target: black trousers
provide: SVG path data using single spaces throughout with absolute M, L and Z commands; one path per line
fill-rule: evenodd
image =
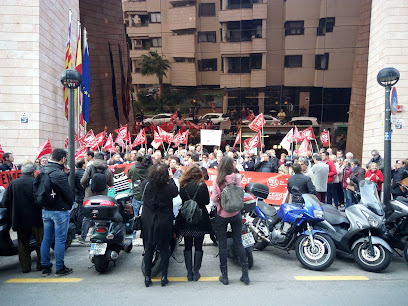
M 17 230 L 18 242 L 18 252 L 20 264 L 22 268 L 22 271 L 31 271 L 31 258 L 30 239 L 33 234 L 36 242 L 37 263 L 37 267 L 41 267 L 41 245 L 43 237 L 43 227 L 34 227 L 30 229 Z
M 191 237 L 184 237 L 185 247 L 185 251 L 192 251 L 192 248 L 194 244 L 195 251 L 202 251 L 202 247 L 204 238 L 204 234 L 203 236 Z
M 227 266 L 227 225 L 230 224 L 232 231 L 232 237 L 234 244 L 235 250 L 239 257 L 241 264 L 247 264 L 247 259 L 244 247 L 243 247 L 241 238 L 242 230 L 242 218 L 241 213 L 236 214 L 238 215 L 232 217 L 226 218 L 221 217 L 216 213 L 214 227 L 218 239 L 219 249 L 220 266 Z
M 145 243 L 145 254 L 143 259 L 145 264 L 145 276 L 151 276 L 152 261 L 153 259 L 154 253 L 156 249 L 156 245 L 147 243 Z M 157 246 L 158 251 L 159 250 L 162 263 L 162 276 L 166 276 L 167 278 L 167 273 L 169 261 L 169 243 L 165 244 L 163 244 L 159 246 Z

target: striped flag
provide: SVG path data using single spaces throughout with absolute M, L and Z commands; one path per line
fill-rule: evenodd
M 83 73 L 83 67 L 82 54 L 81 33 L 81 25 L 78 21 L 78 37 L 77 44 L 75 69 L 82 75 Z M 84 127 L 84 124 L 82 114 L 82 105 L 81 100 L 82 102 L 82 97 L 80 89 L 79 88 L 75 90 L 77 99 L 76 108 L 79 112 L 78 119 L 81 126 Z
M 90 84 L 91 80 L 89 62 L 89 54 L 86 28 L 84 28 L 84 35 L 85 47 L 83 57 L 83 63 L 82 70 L 83 68 L 82 81 L 81 86 L 83 94 L 83 99 L 82 110 L 83 118 L 88 124 L 89 122 L 89 111 L 90 89 Z
M 72 17 L 72 13 L 70 9 L 69 12 L 69 25 L 68 40 L 66 49 L 65 64 L 65 69 L 70 69 L 72 65 L 71 48 L 70 40 L 71 38 L 71 29 Z M 68 120 L 68 102 L 69 104 L 68 97 L 68 89 L 64 87 L 63 88 L 63 97 L 65 105 L 65 116 Z

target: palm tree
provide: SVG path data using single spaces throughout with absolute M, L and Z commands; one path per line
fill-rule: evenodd
M 160 92 L 159 99 L 160 97 L 162 112 L 163 110 L 163 97 L 162 99 L 163 93 L 163 77 L 166 76 L 166 72 L 170 67 L 170 62 L 158 54 L 157 51 L 149 51 L 148 55 L 144 54 L 142 56 L 141 69 L 141 73 L 143 76 L 150 75 L 156 75 L 159 81 Z

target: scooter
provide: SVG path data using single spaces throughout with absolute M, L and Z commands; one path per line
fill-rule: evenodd
M 101 195 L 91 197 L 83 203 L 83 208 L 84 216 L 94 221 L 95 225 L 91 237 L 91 246 L 89 253 L 91 261 L 94 265 L 97 272 L 103 273 L 107 271 L 111 260 L 116 266 L 116 259 L 118 258 L 120 251 L 130 252 L 133 247 L 133 230 L 134 216 L 133 209 L 131 202 L 133 195 L 130 191 L 130 193 L 122 193 L 115 195 L 115 198 Z
M 362 269 L 372 272 L 379 272 L 384 270 L 390 265 L 392 258 L 392 248 L 382 237 L 385 231 L 385 220 L 383 207 L 379 199 L 376 184 L 370 181 L 363 180 L 358 182 L 359 192 L 354 192 L 359 199 L 358 203 L 346 208 L 344 217 L 333 205 L 323 204 L 324 214 L 325 221 L 320 222 L 318 226 L 326 231 L 334 241 L 338 250 L 352 254 L 355 261 Z
M 334 261 L 336 248 L 333 241 L 324 230 L 315 226 L 319 222 L 324 220 L 324 213 L 321 205 L 316 196 L 308 194 L 303 194 L 304 203 L 303 207 L 286 203 L 282 204 L 278 211 L 273 207 L 262 201 L 267 198 L 269 191 L 268 186 L 256 183 L 251 183 L 246 186 L 246 191 L 254 194 L 257 198 L 256 206 L 254 210 L 255 214 L 255 218 L 248 222 L 249 227 L 258 242 L 255 246 L 260 250 L 264 249 L 267 245 L 271 245 L 277 248 L 288 251 L 295 249 L 297 258 L 305 268 L 318 271 L 328 268 Z

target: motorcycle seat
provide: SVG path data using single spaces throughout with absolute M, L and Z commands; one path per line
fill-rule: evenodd
M 277 214 L 277 212 L 275 208 L 269 205 L 264 202 L 258 202 L 258 206 L 263 213 L 268 216 L 272 217 Z
M 331 205 L 327 204 L 322 204 L 322 207 L 324 211 L 324 219 L 333 225 L 346 224 L 350 224 L 349 220 L 340 213 L 336 208 Z

